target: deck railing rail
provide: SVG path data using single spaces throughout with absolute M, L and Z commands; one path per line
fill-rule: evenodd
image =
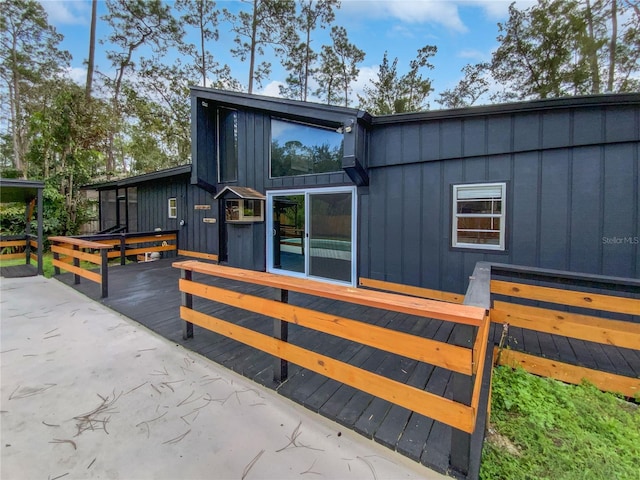
M 93 242 L 77 238 L 61 236 L 51 236 L 49 240 L 54 257 L 52 262 L 55 270 L 55 274 L 60 274 L 61 270 L 71 271 L 74 275 L 74 284 L 80 284 L 80 276 L 99 284 L 101 287 L 101 297 L 105 299 L 108 295 L 108 250 L 112 247 L 101 243 Z M 89 268 L 85 268 L 81 267 L 81 261 L 96 265 L 100 270 L 97 272 Z
M 492 264 L 490 285 L 492 300 L 490 313 L 491 321 L 504 326 L 505 332 L 514 327 L 576 340 L 640 351 L 640 280 L 618 278 L 498 264 Z M 557 379 L 567 383 L 579 384 L 586 379 L 602 390 L 619 393 L 629 397 L 640 395 L 640 378 L 629 377 L 539 356 L 528 350 L 525 344 L 524 348 L 495 350 L 497 364 L 520 366 L 531 373 Z
M 193 325 L 197 325 L 271 354 L 275 357 L 274 376 L 275 381 L 285 381 L 289 362 L 310 370 L 453 427 L 457 435 L 452 435 L 451 468 L 466 475 L 469 470 L 469 448 L 471 435 L 479 429 L 484 430 L 484 424 L 477 421 L 479 412 L 483 415 L 480 398 L 487 369 L 491 368 L 487 353 L 490 324 L 486 309 L 481 307 L 442 302 L 393 293 L 369 290 L 228 267 L 193 261 L 185 261 L 172 264 L 181 270 L 179 286 L 182 297 L 180 316 L 183 321 L 183 335 L 185 339 L 193 337 Z M 463 388 L 452 400 L 363 369 L 293 344 L 288 341 L 288 323 L 318 331 L 446 369 L 463 380 L 457 384 Z M 365 322 L 296 306 L 288 303 L 289 292 L 293 292 L 453 323 L 465 332 L 473 332 L 472 337 L 455 344 L 443 342 L 369 324 Z M 273 318 L 273 335 L 267 335 L 194 309 L 193 296 Z M 193 280 L 193 273 L 223 278 L 255 285 L 271 287 L 280 292 L 277 299 L 264 298 L 210 285 Z M 459 435 L 465 436 L 467 441 L 453 445 Z M 467 450 L 457 454 L 452 453 L 454 448 Z
M 86 235 L 72 237 L 62 236 L 49 237 L 54 258 L 53 262 L 56 276 L 62 270 L 74 272 L 74 283 L 79 284 L 82 277 L 101 285 L 101 298 L 108 298 L 108 266 L 109 260 L 119 258 L 121 266 L 125 264 L 128 257 L 148 254 L 154 252 L 178 252 L 178 230 L 146 232 Z M 82 260 L 90 264 L 84 267 L 80 262 Z M 94 271 L 97 266 L 100 272 Z
M 30 264 L 31 260 L 38 262 L 37 255 L 32 252 L 37 252 L 38 246 L 37 235 L 24 234 L 22 235 L 14 235 L 8 236 L 4 235 L 0 236 L 0 260 L 8 260 L 24 258 L 26 264 Z
M 109 259 L 119 258 L 121 265 L 125 265 L 127 257 L 147 254 L 155 252 L 178 252 L 178 230 L 164 230 L 162 231 L 139 232 L 133 233 L 115 233 L 105 234 L 85 235 L 74 237 L 85 240 L 101 243 L 109 246 L 113 249 L 107 253 Z

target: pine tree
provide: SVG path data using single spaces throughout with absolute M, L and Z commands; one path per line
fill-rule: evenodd
M 46 13 L 40 3 L 32 0 L 9 0 L 2 3 L 2 14 L 0 18 L 0 60 L 0 76 L 8 88 L 9 113 L 13 155 L 13 167 L 19 176 L 26 178 L 28 169 L 25 163 L 25 156 L 29 147 L 28 124 L 28 112 L 31 103 L 37 105 L 38 85 L 58 75 L 69 65 L 70 57 L 68 52 L 59 50 L 58 46 L 63 37 L 48 23 Z

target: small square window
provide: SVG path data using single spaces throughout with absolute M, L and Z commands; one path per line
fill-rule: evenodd
M 259 222 L 264 221 L 263 206 L 263 200 L 255 199 L 230 199 L 225 201 L 225 218 L 227 222 Z
M 169 198 L 168 201 L 168 217 L 171 218 L 177 218 L 177 199 L 175 198 Z
M 505 251 L 505 221 L 506 183 L 492 183 L 486 184 L 453 185 L 453 192 L 452 247 Z

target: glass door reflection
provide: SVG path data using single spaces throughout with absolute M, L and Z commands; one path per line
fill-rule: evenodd
M 308 249 L 309 267 L 308 276 L 325 278 L 345 282 L 352 282 L 352 192 L 341 192 L 339 193 L 309 193 L 309 245 Z
M 273 198 L 273 268 L 305 274 L 305 195 L 297 195 L 277 196 Z

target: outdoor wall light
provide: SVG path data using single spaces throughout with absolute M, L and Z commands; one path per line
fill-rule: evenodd
M 340 134 L 345 133 L 351 133 L 352 131 L 353 126 L 355 122 L 352 118 L 348 123 L 346 123 L 342 126 L 336 129 L 336 132 Z

